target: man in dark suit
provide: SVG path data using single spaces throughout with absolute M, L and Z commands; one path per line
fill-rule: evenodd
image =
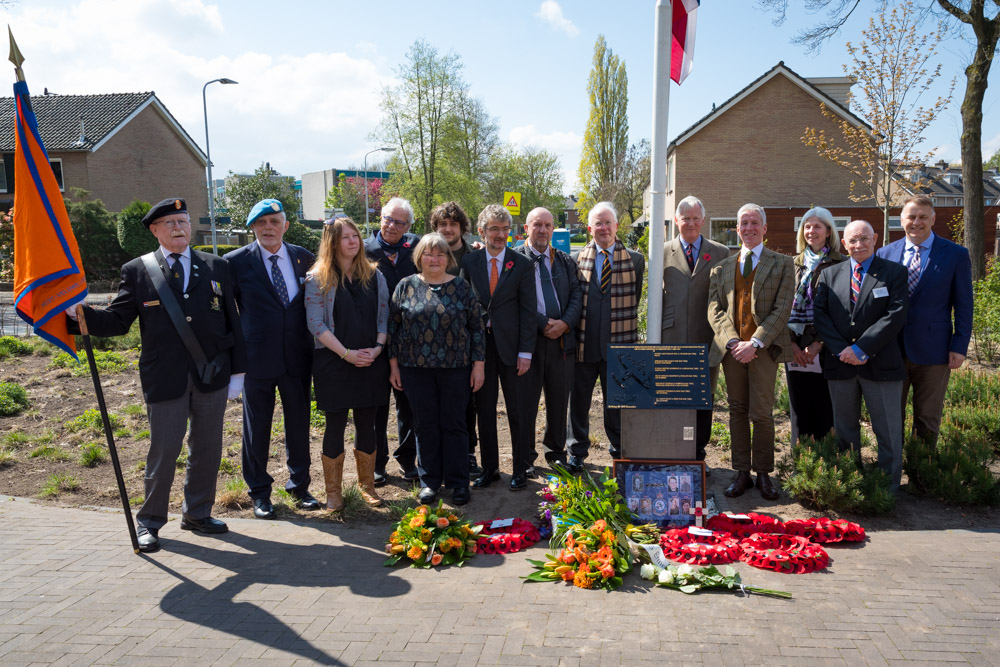
M 547 463 L 565 465 L 567 424 L 566 419 L 576 354 L 575 329 L 579 322 L 582 309 L 582 290 L 575 261 L 566 253 L 550 246 L 555 222 L 552 214 L 544 208 L 538 207 L 527 214 L 526 221 L 527 242 L 515 250 L 534 261 L 534 281 L 536 296 L 536 315 L 537 337 L 530 370 L 527 375 L 530 391 L 524 392 L 522 414 L 532 427 L 527 476 L 534 477 L 533 465 L 536 455 L 534 444 L 534 428 L 541 394 L 544 389 L 546 424 L 543 439 L 544 455 Z
M 973 297 L 970 256 L 967 249 L 932 233 L 935 215 L 932 199 L 921 195 L 909 198 L 903 207 L 900 220 L 906 237 L 879 249 L 876 253 L 878 257 L 902 264 L 906 267 L 909 302 L 908 316 L 901 335 L 906 371 L 902 392 L 902 411 L 904 415 L 910 386 L 913 386 L 913 433 L 920 438 L 936 439 L 939 433 L 943 407 L 951 370 L 959 368 L 964 363 L 971 336 L 973 313 Z
M 530 388 L 526 376 L 531 366 L 536 337 L 536 299 L 532 263 L 522 255 L 507 249 L 506 242 L 512 223 L 510 213 L 502 205 L 492 204 L 485 207 L 478 217 L 478 229 L 486 247 L 463 256 L 461 275 L 472 287 L 483 308 L 487 334 L 484 384 L 475 395 L 483 472 L 473 483 L 473 488 L 483 488 L 500 479 L 497 428 L 498 380 L 503 391 L 512 443 L 513 471 L 510 487 L 512 491 L 525 488 L 530 446 L 533 442 L 534 422 L 529 423 L 521 408 L 523 396 Z
M 855 220 L 844 229 L 843 242 L 851 261 L 836 264 L 821 273 L 814 301 L 815 326 L 823 346 L 822 365 L 829 385 L 836 433 L 842 450 L 852 449 L 860 454 L 860 409 L 862 396 L 867 405 L 878 446 L 878 465 L 888 475 L 893 493 L 899 489 L 902 467 L 902 415 L 899 411 L 905 368 L 898 338 L 907 316 L 907 273 L 901 265 L 875 256 L 877 237 L 868 221 Z
M 400 280 L 417 272 L 412 259 L 412 253 L 420 239 L 417 235 L 409 233 L 414 217 L 413 207 L 406 199 L 396 197 L 389 200 L 382 208 L 380 231 L 365 241 L 365 251 L 368 258 L 378 263 L 378 269 L 385 276 L 390 297 Z M 416 440 L 410 405 L 404 393 L 393 389 L 396 411 L 398 436 L 397 447 L 393 455 L 405 480 L 413 481 L 419 478 L 416 466 Z M 377 442 L 374 479 L 375 486 L 383 486 L 388 478 L 386 467 L 389 457 L 387 433 L 389 409 L 387 405 L 378 409 L 376 416 Z
M 267 472 L 276 389 L 280 395 L 284 420 L 286 459 L 290 477 L 285 487 L 301 509 L 318 510 L 321 504 L 309 493 L 310 473 L 309 421 L 311 371 L 313 340 L 306 327 L 303 283 L 315 256 L 300 246 L 284 243 L 282 239 L 289 226 L 281 202 L 275 198 L 257 202 L 248 215 L 247 226 L 253 230 L 256 241 L 225 255 L 235 276 L 234 296 L 238 305 L 250 364 L 243 385 L 243 427 L 242 468 L 257 519 L 273 519 L 276 515 L 270 499 L 274 478 Z
M 589 447 L 589 415 L 595 384 L 600 380 L 604 409 L 604 427 L 609 440 L 609 450 L 613 458 L 621 457 L 621 410 L 607 408 L 607 353 L 609 344 L 630 344 L 638 341 L 637 309 L 644 277 L 645 263 L 641 253 L 627 249 L 617 238 L 618 222 L 616 211 L 610 202 L 600 202 L 590 210 L 587 222 L 593 239 L 572 257 L 578 264 L 583 298 L 581 317 L 577 330 L 577 357 L 570 400 L 570 434 L 566 442 L 570 455 L 566 466 L 572 471 L 581 472 Z
M 238 396 L 239 378 L 247 369 L 247 357 L 233 291 L 235 282 L 228 261 L 189 248 L 191 225 L 184 200 L 171 198 L 154 205 L 142 220 L 161 245 L 150 255 L 134 259 L 123 266 L 118 294 L 106 309 L 83 309 L 91 335 L 113 336 L 126 334 L 138 316 L 141 331 L 140 376 L 150 427 L 150 444 L 145 471 L 145 499 L 137 514 L 139 549 L 147 553 L 159 549 L 158 530 L 166 524 L 172 482 L 186 432 L 189 452 L 184 488 L 181 528 L 206 533 L 226 533 L 227 524 L 211 517 L 222 450 L 222 429 L 227 396 Z M 161 272 L 163 293 L 157 290 L 151 271 Z M 176 311 L 177 325 L 168 313 L 167 297 Z M 153 266 L 147 269 L 147 256 Z M 196 361 L 202 356 L 208 363 Z

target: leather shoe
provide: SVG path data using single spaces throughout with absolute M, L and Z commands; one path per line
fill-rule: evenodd
M 308 511 L 315 511 L 321 509 L 320 502 L 307 491 L 295 492 L 291 492 L 291 494 L 295 500 L 295 506 L 300 509 Z
M 407 481 L 414 481 L 419 479 L 419 474 L 415 466 L 405 467 L 401 465 L 400 469 L 403 479 Z
M 147 553 L 157 552 L 160 548 L 158 538 L 158 530 L 153 528 L 138 527 L 137 536 L 140 552 Z
M 259 519 L 266 519 L 270 520 L 276 518 L 276 513 L 272 504 L 269 499 L 265 498 L 253 499 L 254 516 Z
M 463 487 L 459 487 L 454 490 L 452 500 L 452 504 L 456 506 L 461 506 L 466 504 L 470 501 L 471 495 L 468 485 Z
M 429 487 L 422 487 L 418 494 L 418 501 L 422 504 L 429 504 L 433 502 L 437 497 L 437 492 Z
M 525 478 L 530 479 L 538 479 L 539 475 L 533 466 L 527 468 L 524 474 Z
M 386 485 L 388 481 L 388 474 L 384 468 L 380 470 L 375 470 L 373 474 L 374 484 L 375 487 L 380 487 Z
M 778 490 L 773 484 L 768 474 L 766 473 L 757 473 L 756 486 L 760 491 L 762 497 L 767 500 L 777 500 L 780 494 Z
M 747 490 L 753 487 L 753 480 L 749 471 L 738 471 L 736 478 L 724 491 L 725 497 L 739 497 Z
M 527 485 L 526 477 L 524 473 L 515 473 L 512 477 L 510 482 L 509 487 L 511 491 L 517 491 L 525 489 Z
M 485 488 L 494 482 L 500 481 L 501 477 L 498 470 L 486 470 L 472 482 L 472 487 L 478 489 Z
M 569 472 L 574 473 L 579 473 L 583 472 L 584 468 L 584 460 L 578 457 L 574 456 L 570 456 L 566 463 L 565 467 Z
M 477 464 L 476 460 L 474 455 L 469 455 L 469 470 L 470 478 L 473 479 L 484 473 L 484 469 Z
M 209 534 L 221 534 L 228 532 L 228 526 L 222 521 L 209 516 L 201 519 L 194 519 L 184 516 L 181 521 L 181 529 L 199 532 Z

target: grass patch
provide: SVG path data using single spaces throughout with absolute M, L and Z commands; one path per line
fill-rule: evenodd
M 94 359 L 99 372 L 107 374 L 125 371 L 129 367 L 129 363 L 125 356 L 118 352 L 94 349 Z M 86 352 L 81 352 L 79 362 L 66 352 L 60 352 L 50 364 L 50 368 L 69 368 L 73 377 L 84 377 L 90 375 L 89 363 Z
M 82 447 L 79 459 L 79 463 L 82 467 L 93 468 L 107 460 L 108 455 L 106 449 L 97 443 L 88 443 Z
M 136 508 L 141 507 L 145 500 L 144 495 L 141 494 L 137 496 L 129 496 L 129 505 Z
M 49 444 L 39 446 L 30 452 L 29 456 L 32 458 L 41 458 L 52 461 L 66 461 L 71 458 L 70 454 L 54 445 Z
M 224 485 L 216 500 L 216 504 L 232 509 L 242 509 L 247 506 L 249 502 L 249 498 L 247 494 L 248 488 L 245 482 L 242 478 L 230 478 Z
M 15 356 L 21 356 L 30 355 L 34 349 L 32 345 L 18 338 L 11 336 L 0 336 L 0 359 Z
M 400 500 L 387 500 L 385 504 L 389 517 L 394 521 L 398 521 L 410 510 L 417 506 L 417 501 L 413 498 L 408 497 Z
M 147 413 L 146 414 L 146 409 L 143 405 L 139 404 L 131 404 L 122 409 L 122 414 L 131 417 L 145 417 Z
M 731 449 L 731 437 L 728 425 L 720 422 L 712 422 L 710 443 L 724 449 Z
M 185 443 L 182 447 L 181 452 L 176 462 L 176 468 L 179 470 L 187 469 L 186 468 L 188 460 L 188 449 Z
M 224 457 L 220 460 L 219 472 L 229 475 L 236 475 L 240 470 L 240 466 L 231 459 Z
M 13 450 L 4 446 L 0 450 L 0 469 L 14 465 L 17 461 L 16 457 Z
M 21 445 L 26 444 L 31 442 L 31 439 L 25 434 L 19 431 L 15 431 L 4 435 L 2 439 L 0 439 L 0 446 L 9 449 L 14 449 Z
M 37 444 L 49 444 L 55 441 L 56 435 L 54 431 L 49 429 L 34 438 L 34 442 Z
M 324 428 L 326 424 L 325 413 L 318 409 L 316 401 L 312 401 L 310 407 L 310 426 L 316 428 Z
M 13 382 L 4 382 L 0 384 L 0 416 L 13 416 L 20 413 L 29 407 L 30 403 L 26 390 L 18 384 Z
M 134 437 L 140 440 L 144 440 L 149 439 L 151 434 L 149 430 L 145 429 L 137 432 Z
M 97 434 L 103 433 L 103 422 L 100 411 L 92 408 L 87 410 L 81 415 L 69 421 L 66 426 L 71 432 L 85 431 Z M 109 420 L 116 435 L 124 426 L 123 421 L 121 417 L 109 412 Z M 129 435 L 126 430 L 125 435 Z
M 48 477 L 39 492 L 39 497 L 54 497 L 66 492 L 74 492 L 80 487 L 79 482 L 75 476 L 64 474 L 53 474 Z

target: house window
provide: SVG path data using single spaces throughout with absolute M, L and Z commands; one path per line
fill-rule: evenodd
M 54 158 L 49 160 L 52 169 L 60 191 L 63 192 L 65 191 L 63 175 L 63 163 L 62 158 Z
M 732 248 L 739 247 L 740 243 L 737 233 L 737 222 L 736 218 L 716 218 L 714 217 L 709 219 L 709 238 L 728 247 Z
M 850 216 L 834 216 L 834 223 L 838 231 L 842 231 L 851 220 Z M 794 229 L 797 233 L 801 225 L 802 221 L 801 215 L 794 218 Z
M 0 158 L 0 192 L 5 193 L 9 192 L 7 187 L 6 170 L 6 166 L 3 160 Z

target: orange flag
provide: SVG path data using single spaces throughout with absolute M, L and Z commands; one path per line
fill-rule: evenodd
M 76 357 L 75 339 L 68 331 L 63 311 L 86 298 L 88 291 L 78 246 L 70 224 L 65 205 L 37 128 L 37 122 L 31 107 L 29 91 L 25 82 L 19 81 L 14 84 L 16 115 L 16 139 L 14 181 L 15 190 L 13 214 L 14 236 L 14 287 L 16 312 L 24 320 L 33 326 L 36 334 Z

